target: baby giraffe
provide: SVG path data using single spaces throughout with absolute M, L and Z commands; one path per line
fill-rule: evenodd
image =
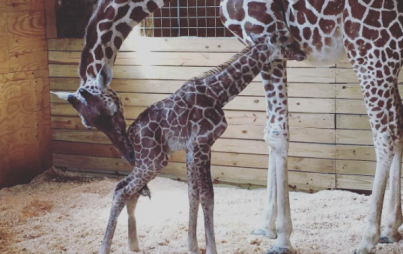
M 200 76 L 188 81 L 177 91 L 167 98 L 154 104 L 141 113 L 126 132 L 126 127 L 122 104 L 117 95 L 109 87 L 112 76 L 112 71 L 109 65 L 105 64 L 95 79 L 84 87 L 80 88 L 74 93 L 56 93 L 59 97 L 67 100 L 79 113 L 84 125 L 89 128 L 94 127 L 105 133 L 120 152 L 123 158 L 135 166 L 133 171 L 125 178 L 118 183 L 114 191 L 113 202 L 106 232 L 101 248 L 100 253 L 105 254 L 110 252 L 111 245 L 119 214 L 126 204 L 129 217 L 129 248 L 133 251 L 139 251 L 134 212 L 139 195 L 147 190 L 146 184 L 156 177 L 159 172 L 168 164 L 168 155 L 176 151 L 185 150 L 187 155 L 188 194 L 190 203 L 188 237 L 187 245 L 190 253 L 201 253 L 196 238 L 197 215 L 200 202 L 203 208 L 206 239 L 206 254 L 217 254 L 214 232 L 213 214 L 214 204 L 214 195 L 210 169 L 211 161 L 211 148 L 214 143 L 226 130 L 227 124 L 224 114 L 223 107 L 236 96 L 265 68 L 268 63 L 276 59 L 305 60 L 305 54 L 292 44 L 285 47 L 272 45 L 269 38 L 260 38 L 259 43 L 252 47 L 247 48 L 224 64 Z

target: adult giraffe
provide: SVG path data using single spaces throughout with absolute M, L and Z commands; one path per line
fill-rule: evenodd
M 395 0 L 234 0 L 223 0 L 220 11 L 224 24 L 244 43 L 250 45 L 256 44 L 253 38 L 269 35 L 274 40 L 279 40 L 287 44 L 295 41 L 306 54 L 309 62 L 316 64 L 336 63 L 346 52 L 360 82 L 373 134 L 377 160 L 372 199 L 367 225 L 356 253 L 369 253 L 379 240 L 383 242 L 394 242 L 402 239 L 397 230 L 403 221 L 401 209 L 400 171 L 401 167 L 403 119 L 401 100 L 397 85 L 398 74 L 403 63 L 403 2 Z M 286 163 L 289 142 L 287 94 L 286 87 L 286 62 L 277 60 L 266 66 L 261 74 L 265 90 L 268 118 L 264 136 L 270 148 L 267 200 L 264 213 L 266 219 L 262 227 L 253 232 L 278 239 L 268 253 L 294 253 L 290 238 L 292 228 L 288 192 L 288 179 Z M 89 81 L 93 81 L 105 62 L 112 66 L 120 47 L 132 28 L 147 16 L 170 0 L 100 0 L 98 7 L 88 24 L 79 72 L 82 87 Z M 390 170 L 391 197 L 388 221 L 382 237 L 380 239 L 380 221 L 385 189 Z

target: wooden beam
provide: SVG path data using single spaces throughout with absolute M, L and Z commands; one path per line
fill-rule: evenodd
M 178 80 L 187 80 L 200 75 L 205 72 L 209 71 L 213 68 L 207 67 L 197 67 L 175 66 L 115 66 L 113 69 L 115 78 L 130 79 L 155 79 Z M 335 83 L 335 70 L 331 68 L 324 68 L 319 71 L 314 68 L 289 68 L 287 74 L 287 79 L 290 82 L 310 82 L 314 81 L 317 83 Z M 77 68 L 75 65 L 71 65 L 49 64 L 50 77 L 77 77 Z M 259 74 L 255 79 L 255 81 L 261 81 L 261 78 Z
M 76 155 L 94 157 L 101 157 L 116 158 L 121 159 L 119 153 L 114 149 L 112 145 L 101 144 L 81 143 L 54 141 L 53 144 L 53 150 L 55 154 Z M 267 170 L 268 162 L 268 155 L 250 154 L 234 153 L 216 152 L 212 152 L 212 164 L 221 166 L 244 167 L 257 168 Z M 288 157 L 287 165 L 289 170 L 297 171 L 326 173 L 331 174 L 335 174 L 335 165 L 334 161 L 327 159 L 304 158 L 300 157 Z M 176 152 L 169 157 L 169 160 L 173 162 L 179 162 L 186 163 L 186 158 L 184 150 L 179 152 Z
M 54 155 L 55 165 L 63 167 L 84 169 L 87 168 L 99 170 L 114 170 L 124 172 L 130 172 L 132 167 L 120 159 L 80 156 L 58 155 Z M 213 182 L 222 182 L 250 184 L 257 185 L 266 185 L 267 174 L 267 170 L 237 167 L 217 166 L 213 165 L 211 169 L 212 177 Z M 323 174 L 303 172 L 291 172 L 289 174 L 289 183 L 292 189 L 314 189 L 319 188 L 326 189 L 335 187 L 335 176 L 331 174 Z M 186 177 L 186 163 L 181 163 L 171 162 L 162 170 L 161 174 L 172 175 L 183 177 Z
M 335 113 L 335 105 L 334 100 L 330 99 L 304 98 L 288 98 L 289 112 L 312 113 Z M 265 97 L 247 96 L 240 96 L 235 98 L 226 105 L 225 105 L 224 109 L 229 110 L 238 110 L 257 111 L 266 112 L 266 101 Z M 168 95 L 164 94 L 151 94 L 129 93 L 120 93 L 120 98 L 126 108 L 127 106 L 142 107 L 148 107 L 155 103 L 168 98 Z M 64 100 L 59 98 L 55 95 L 51 93 L 51 103 L 68 103 Z
M 164 94 L 171 94 L 177 91 L 184 83 L 184 81 L 179 80 L 147 80 L 125 79 L 118 79 L 114 78 L 111 85 L 113 91 L 127 93 L 141 93 Z M 318 83 L 288 83 L 288 96 L 291 98 L 295 97 L 298 98 L 335 98 L 335 93 L 334 84 Z M 51 89 L 61 91 L 75 91 L 78 89 L 80 82 L 79 78 L 62 78 L 50 78 Z M 253 82 L 244 89 L 239 96 L 263 96 L 264 94 L 263 86 L 261 82 Z

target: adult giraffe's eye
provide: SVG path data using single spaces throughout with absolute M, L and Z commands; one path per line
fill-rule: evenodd
M 86 89 L 81 88 L 80 90 L 79 88 L 79 92 L 82 97 L 86 99 L 90 98 L 92 95 L 93 94 L 89 93 Z

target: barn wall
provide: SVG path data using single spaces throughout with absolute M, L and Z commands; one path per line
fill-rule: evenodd
M 18 183 L 26 183 L 52 165 L 50 149 L 51 145 L 50 117 L 47 42 L 46 37 L 43 0 L 0 0 L 0 187 L 11 186 Z
M 343 62 L 338 65 L 315 68 L 293 61 L 288 66 L 290 125 L 291 139 L 288 162 L 290 187 L 300 189 L 316 189 L 335 188 L 367 190 L 371 188 L 375 167 L 375 155 L 365 109 L 357 79 L 347 63 Z M 141 39 L 127 39 L 118 57 L 114 69 L 113 89 L 119 92 L 125 107 L 126 116 L 130 122 L 134 119 L 149 105 L 168 96 L 181 86 L 185 80 L 224 62 L 244 47 L 236 39 L 200 38 L 155 38 Z M 268 149 L 262 137 L 264 126 L 266 121 L 264 92 L 258 77 L 241 95 L 236 98 L 225 107 L 226 115 L 229 125 L 228 129 L 213 147 L 212 175 L 216 182 L 228 182 L 240 184 L 266 185 Z M 107 172 L 121 171 L 130 173 L 131 167 L 123 161 L 105 136 L 101 132 L 84 129 L 77 114 L 70 105 L 52 95 L 51 99 L 53 148 L 54 164 L 57 166 L 88 171 Z M 77 70 L 82 40 L 68 39 L 49 40 L 49 59 L 50 85 L 52 90 L 65 91 L 75 91 L 79 84 Z M 185 178 L 186 174 L 184 152 L 172 155 L 170 165 L 162 172 L 172 177 Z

